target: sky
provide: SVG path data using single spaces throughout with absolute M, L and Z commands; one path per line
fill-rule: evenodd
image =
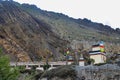
M 34 4 L 41 9 L 45 10 L 50 11 L 61 13 L 62 13 L 69 16 L 77 19 L 78 18 L 87 18 L 93 21 L 94 22 L 103 23 L 105 25 L 109 25 L 113 28 L 115 29 L 116 28 L 120 28 L 120 0 L 13 0 L 18 2 L 21 3 L 25 3 Z

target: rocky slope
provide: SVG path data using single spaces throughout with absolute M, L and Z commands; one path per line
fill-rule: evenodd
M 115 30 L 109 26 L 108 25 L 104 25 L 101 23 L 92 22 L 92 21 L 85 18 L 86 19 L 75 19 L 61 13 L 56 13 L 42 10 L 38 8 L 34 5 L 24 4 L 16 4 L 24 10 L 28 12 L 30 14 L 34 16 L 40 20 L 42 20 L 46 22 L 47 23 L 52 26 L 52 30 L 62 37 L 63 38 L 69 40 L 83 40 L 96 41 L 103 40 L 109 42 L 119 42 L 120 44 L 119 40 L 120 41 L 119 29 Z
M 47 11 L 42 10 L 38 8 L 34 5 L 24 4 L 19 4 L 15 3 L 24 10 L 38 19 L 44 21 L 50 25 L 52 26 L 52 31 L 59 35 L 60 35 L 60 37 L 66 40 L 69 40 L 71 42 L 75 40 L 80 41 L 84 45 L 85 49 L 89 49 L 91 48 L 90 46 L 102 40 L 106 43 L 105 44 L 106 51 L 108 54 L 108 55 L 112 53 L 119 53 L 120 51 L 120 35 L 119 28 L 115 29 L 114 29 L 107 25 L 103 25 L 102 23 L 92 22 L 92 21 L 85 18 L 86 19 L 75 19 L 61 13 L 58 13 Z
M 1 1 L 0 4 L 0 44 L 1 46 L 8 55 L 11 55 L 14 61 L 16 60 L 19 61 L 25 61 L 38 60 L 43 57 L 46 56 L 47 51 L 49 51 L 49 53 L 53 54 L 53 57 L 60 56 L 54 53 L 58 52 L 57 51 L 56 49 L 61 47 L 64 43 L 65 45 L 65 41 L 59 38 L 59 36 L 54 33 L 51 29 L 51 26 L 50 26 L 46 23 L 37 19 L 15 5 L 14 6 L 13 2 L 5 1 Z
M 107 65 L 97 66 L 84 66 L 86 67 L 78 66 L 70 66 L 58 67 L 58 68 L 45 72 L 40 78 L 40 75 L 37 75 L 39 79 L 37 80 L 47 80 L 47 79 L 51 80 L 120 80 L 120 73 L 119 75 L 120 71 L 120 67 L 116 65 L 110 64 L 105 64 Z M 44 78 L 48 78 L 46 79 Z

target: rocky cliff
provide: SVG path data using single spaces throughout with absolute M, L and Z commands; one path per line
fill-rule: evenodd
M 24 61 L 39 60 L 45 57 L 48 50 L 53 56 L 54 57 L 60 56 L 54 53 L 56 53 L 58 48 L 60 48 L 64 43 L 65 45 L 65 41 L 59 38 L 59 36 L 54 33 L 51 29 L 51 26 L 50 26 L 46 23 L 42 21 L 37 19 L 26 12 L 11 2 L 7 1 L 1 1 L 0 4 L 0 41 L 1 49 L 2 47 L 5 53 L 6 51 L 7 55 L 11 56 L 11 60 L 15 61 Z

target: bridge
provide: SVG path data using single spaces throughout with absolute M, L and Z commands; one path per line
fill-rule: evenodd
M 14 67 L 17 66 L 25 66 L 26 69 L 31 69 L 33 67 L 31 66 L 36 66 L 36 70 L 43 70 L 43 65 L 47 64 L 44 62 L 10 62 L 10 66 Z M 66 61 L 59 61 L 57 62 L 51 62 L 47 63 L 51 66 L 50 67 L 49 69 L 51 69 L 55 68 L 59 66 L 66 65 Z

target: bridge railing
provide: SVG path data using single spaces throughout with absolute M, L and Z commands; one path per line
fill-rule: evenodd
M 43 65 L 47 63 L 44 62 L 10 62 L 10 66 L 21 66 L 32 65 L 30 66 L 37 65 Z M 58 61 L 56 62 L 48 62 L 49 65 L 66 65 L 66 61 Z

